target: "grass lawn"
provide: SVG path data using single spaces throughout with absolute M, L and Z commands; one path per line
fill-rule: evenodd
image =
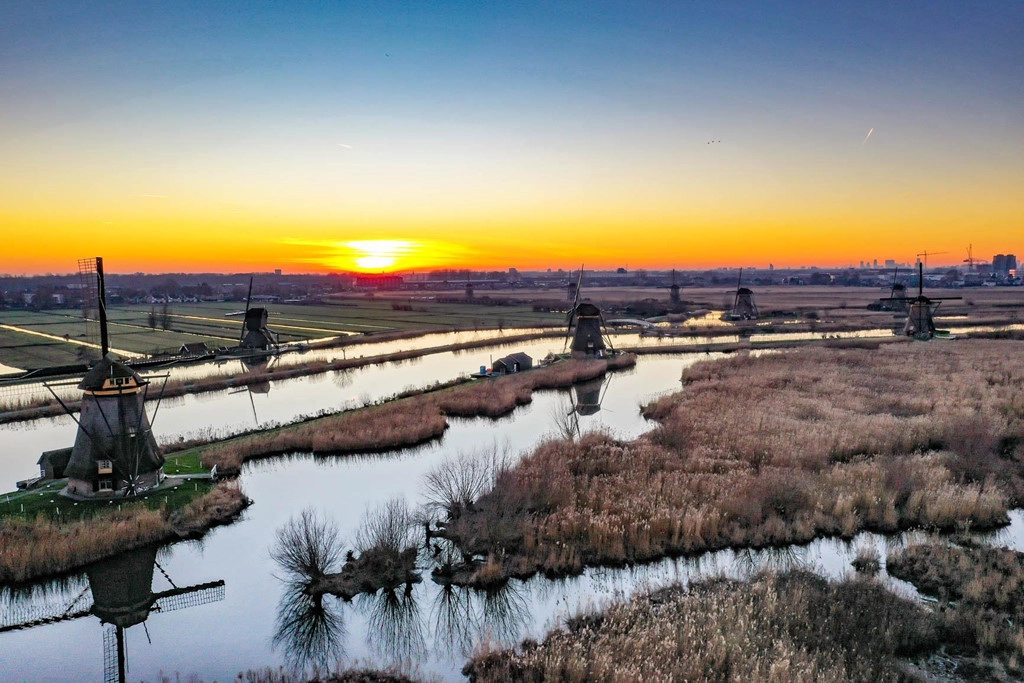
M 212 489 L 215 483 L 210 480 L 199 480 L 187 481 L 151 492 L 133 502 L 118 500 L 74 501 L 59 494 L 68 481 L 63 479 L 49 482 L 43 486 L 26 491 L 17 491 L 0 495 L 0 518 L 11 517 L 32 518 L 41 513 L 55 520 L 71 521 L 89 518 L 115 510 L 137 506 L 144 506 L 150 509 L 158 509 L 166 505 L 171 509 L 178 509 Z M 167 459 L 164 470 L 167 475 L 183 475 L 209 472 L 200 463 L 198 452 L 193 449 Z

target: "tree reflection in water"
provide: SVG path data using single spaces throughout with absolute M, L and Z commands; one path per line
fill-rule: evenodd
M 431 617 L 435 626 L 435 650 L 440 657 L 446 654 L 468 657 L 476 644 L 485 641 L 499 644 L 503 647 L 512 647 L 519 641 L 521 631 L 530 616 L 527 603 L 522 590 L 522 584 L 517 581 L 510 581 L 498 589 L 482 590 L 460 587 L 449 584 L 441 586 L 434 599 L 431 611 Z
M 334 597 L 310 594 L 309 587 L 311 582 L 335 571 L 341 558 L 342 546 L 335 522 L 320 518 L 313 509 L 305 509 L 298 518 L 293 518 L 278 531 L 270 554 L 285 574 L 278 578 L 285 583 L 285 589 L 279 602 L 273 646 L 283 648 L 287 663 L 298 672 L 315 674 L 326 673 L 335 668 L 344 655 L 344 641 L 346 634 L 342 612 Z
M 511 580 L 499 589 L 481 590 L 441 583 L 418 587 L 410 582 L 354 596 L 354 605 L 366 618 L 366 643 L 383 664 L 405 666 L 425 661 L 433 649 L 438 656 L 469 656 L 476 644 L 485 641 L 513 647 L 530 615 L 521 582 Z M 335 523 L 308 509 L 280 528 L 270 553 L 280 569 L 284 590 L 279 602 L 273 646 L 283 650 L 287 665 L 306 676 L 321 675 L 338 667 L 346 655 L 345 642 L 347 635 L 343 601 L 323 592 L 323 580 L 337 574 L 343 551 Z M 404 548 L 410 541 L 413 515 L 402 501 L 392 501 L 368 513 L 357 535 L 356 546 L 365 552 L 383 548 Z M 449 559 L 443 549 L 447 544 L 439 540 L 421 552 L 418 563 L 441 565 Z M 420 606 L 424 589 L 435 591 L 428 616 Z
M 424 660 L 428 652 L 420 610 L 410 585 L 403 589 L 382 590 L 374 594 L 360 594 L 355 600 L 357 606 L 367 617 L 367 642 L 374 652 L 385 661 L 392 664 L 412 663 Z
M 345 655 L 344 642 L 347 635 L 342 612 L 337 599 L 332 596 L 309 595 L 304 582 L 293 581 L 288 583 L 279 603 L 276 621 L 276 630 L 272 642 L 275 648 L 282 647 L 289 666 L 298 672 L 309 673 L 314 677 L 328 673 L 336 668 Z

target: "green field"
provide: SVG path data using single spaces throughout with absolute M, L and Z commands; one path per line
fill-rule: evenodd
M 282 343 L 350 334 L 367 334 L 416 329 L 470 329 L 496 327 L 512 328 L 564 323 L 564 314 L 534 312 L 530 305 L 492 306 L 477 304 L 444 303 L 405 296 L 376 297 L 355 296 L 313 305 L 268 303 L 270 329 L 278 333 Z M 177 350 L 184 343 L 204 342 L 209 348 L 237 345 L 242 325 L 242 315 L 226 316 L 245 308 L 237 302 L 171 304 L 168 309 L 168 330 L 160 325 L 162 306 L 138 305 L 112 306 L 108 310 L 110 344 L 112 348 L 143 354 Z M 83 347 L 75 342 L 97 343 L 98 325 L 87 324 L 76 310 L 40 311 L 0 311 L 0 324 L 20 329 L 0 328 L 0 364 L 23 369 L 33 369 L 82 362 Z M 149 326 L 150 311 L 156 312 L 157 329 Z

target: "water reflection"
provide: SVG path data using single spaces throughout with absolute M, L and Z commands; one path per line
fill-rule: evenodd
M 0 632 L 42 628 L 91 616 L 97 617 L 103 626 L 102 648 L 104 681 L 124 683 L 127 673 L 127 629 L 142 624 L 148 641 L 152 642 L 145 623 L 152 614 L 176 611 L 224 600 L 225 581 L 221 580 L 183 587 L 177 586 L 157 561 L 158 547 L 152 546 L 127 552 L 86 567 L 85 574 L 23 590 L 5 590 L 2 613 L 0 617 Z M 157 568 L 170 587 L 160 591 L 153 590 L 154 573 Z
M 272 645 L 283 650 L 286 662 L 292 670 L 315 677 L 326 673 L 335 668 L 345 655 L 345 640 L 347 636 L 342 607 L 334 596 L 310 594 L 304 581 L 293 580 L 287 583 L 279 602 Z
M 360 610 L 367 618 L 366 640 L 374 652 L 385 661 L 396 663 L 408 663 L 422 661 L 426 656 L 428 651 L 421 611 L 410 583 L 403 589 L 383 589 L 373 594 L 361 594 L 355 598 L 356 609 Z

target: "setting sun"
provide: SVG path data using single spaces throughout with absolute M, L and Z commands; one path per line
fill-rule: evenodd
M 363 240 L 347 242 L 346 246 L 357 252 L 354 260 L 358 269 L 366 271 L 384 270 L 393 268 L 400 258 L 413 252 L 418 245 L 412 242 L 401 240 Z

